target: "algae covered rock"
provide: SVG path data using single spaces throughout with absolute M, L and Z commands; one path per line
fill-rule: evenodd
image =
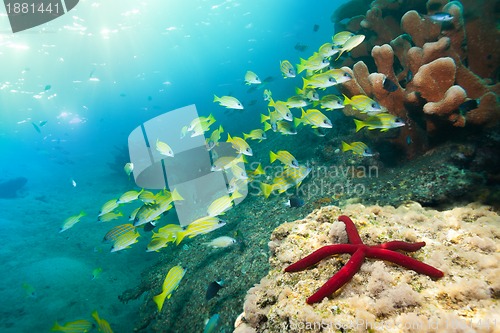
M 398 207 L 352 205 L 342 208 L 331 206 L 316 210 L 303 219 L 281 225 L 273 231 L 269 245 L 271 270 L 259 283 L 248 291 L 245 301 L 243 318 L 234 332 L 497 332 L 499 316 L 498 299 L 500 295 L 500 217 L 489 207 L 474 204 L 441 212 L 423 208 L 419 204 L 412 202 Z M 306 305 L 306 300 L 347 262 L 350 255 L 335 255 L 304 271 L 293 273 L 284 273 L 284 268 L 323 246 L 347 241 L 344 223 L 337 221 L 338 215 L 347 215 L 353 220 L 364 244 L 374 245 L 394 240 L 410 242 L 426 241 L 426 246 L 408 255 L 442 270 L 446 274 L 442 279 L 435 280 L 402 267 L 378 260 L 367 259 L 351 280 L 333 295 L 314 305 Z

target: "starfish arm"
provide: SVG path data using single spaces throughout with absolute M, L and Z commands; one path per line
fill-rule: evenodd
M 356 227 L 353 222 L 350 218 L 344 215 L 338 216 L 338 220 L 344 223 L 345 225 L 348 238 L 350 244 L 361 244 L 363 243 L 360 237 Z
M 335 274 L 321 287 L 312 295 L 305 301 L 309 304 L 316 303 L 322 301 L 325 297 L 329 296 L 339 289 L 345 284 L 351 280 L 354 275 L 358 272 L 364 260 L 365 256 L 365 248 L 359 248 L 352 256 L 346 264 Z
M 386 260 L 412 270 L 418 273 L 423 274 L 435 278 L 440 278 L 444 276 L 443 272 L 431 266 L 410 257 L 400 253 L 385 249 L 374 247 L 369 247 L 366 251 L 366 257 L 379 259 Z
M 285 268 L 285 272 L 295 272 L 303 270 L 317 263 L 323 259 L 332 255 L 337 254 L 352 254 L 356 252 L 358 246 L 351 244 L 336 244 L 324 246 L 305 257 L 293 264 Z
M 396 250 L 400 250 L 408 252 L 413 252 L 418 250 L 427 244 L 424 242 L 411 243 L 402 241 L 391 241 L 389 242 L 374 246 L 373 247 L 385 249 L 394 251 Z

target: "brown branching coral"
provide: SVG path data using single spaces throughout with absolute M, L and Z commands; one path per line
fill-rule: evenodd
M 419 151 L 425 150 L 425 140 L 417 136 L 441 134 L 448 129 L 456 127 L 494 126 L 500 119 L 500 106 L 498 95 L 500 88 L 496 76 L 500 71 L 499 54 L 495 51 L 500 49 L 499 33 L 496 29 L 493 5 L 484 2 L 482 7 L 471 1 L 461 2 L 444 0 L 386 1 L 378 0 L 372 2 L 364 17 L 355 32 L 367 35 L 366 41 L 367 47 L 374 61 L 376 68 L 369 68 L 370 64 L 359 61 L 352 66 L 352 73 L 354 80 L 343 85 L 343 92 L 349 96 L 361 94 L 374 98 L 392 114 L 404 119 L 407 125 L 394 141 L 404 146 L 409 136 L 413 142 L 422 141 L 423 145 L 410 148 L 407 154 L 410 158 Z M 429 16 L 438 12 L 451 14 L 451 19 L 443 21 L 435 20 Z M 396 84 L 397 88 L 393 93 L 383 89 L 383 83 L 387 78 Z M 478 100 L 477 106 L 467 109 L 462 108 L 462 104 L 470 100 Z M 346 107 L 346 114 L 360 116 L 350 109 Z M 390 20 L 400 17 L 400 23 L 395 25 Z M 363 56 L 359 54 L 351 54 L 352 58 Z M 349 27 L 354 28 L 352 21 Z

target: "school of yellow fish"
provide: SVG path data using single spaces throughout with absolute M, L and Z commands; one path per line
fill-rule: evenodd
M 248 141 L 260 143 L 267 138 L 266 132 L 271 131 L 285 135 L 295 135 L 299 126 L 310 127 L 317 136 L 324 136 L 326 131 L 334 126 L 325 112 L 342 109 L 347 105 L 368 117 L 353 120 L 356 132 L 364 129 L 385 131 L 405 124 L 389 113 L 375 101 L 365 95 L 349 96 L 338 94 L 326 93 L 327 89 L 340 85 L 352 79 L 350 74 L 341 69 L 331 67 L 332 62 L 362 43 L 365 36 L 343 31 L 334 35 L 331 41 L 324 44 L 307 59 L 303 59 L 295 66 L 288 60 L 280 61 L 280 69 L 284 79 L 291 79 L 303 72 L 302 87 L 296 87 L 294 95 L 282 100 L 274 100 L 269 89 L 264 90 L 263 99 L 268 102 L 267 112 L 259 114 L 262 126 L 240 135 L 226 133 L 227 141 L 235 151 L 236 156 L 218 156 L 214 148 L 218 146 L 225 132 L 221 125 L 211 128 L 217 121 L 211 113 L 208 117 L 198 117 L 182 128 L 180 138 L 204 135 L 207 149 L 211 155 L 213 172 L 223 172 L 228 180 L 226 193 L 213 201 L 208 207 L 206 214 L 184 227 L 177 224 L 168 224 L 155 229 L 159 221 L 176 203 L 184 200 L 183 194 L 174 189 L 164 189 L 155 193 L 144 189 L 128 191 L 104 203 L 97 217 L 97 222 L 106 223 L 122 218 L 121 207 L 135 203 L 140 203 L 129 216 L 127 223 L 114 226 L 105 234 L 103 242 L 111 243 L 111 253 L 132 247 L 144 233 L 139 230 L 152 231 L 150 241 L 146 248 L 146 252 L 156 252 L 173 244 L 178 245 L 186 239 L 209 233 L 222 227 L 227 223 L 219 218 L 234 205 L 234 200 L 242 197 L 240 191 L 252 182 L 257 182 L 260 193 L 266 199 L 274 193 L 280 194 L 293 187 L 299 187 L 312 170 L 309 166 L 301 163 L 287 150 L 269 151 L 269 165 L 279 161 L 283 171 L 274 176 L 267 174 L 260 163 L 253 169 L 242 167 L 254 153 Z M 160 293 L 152 298 L 161 312 L 164 303 L 177 288 L 186 271 L 180 266 L 173 266 L 166 276 Z M 372 150 L 363 142 L 342 142 L 342 151 L 349 151 L 360 156 L 372 156 Z M 228 109 L 244 109 L 243 105 L 235 96 L 214 96 L 213 101 Z M 168 143 L 157 138 L 153 148 L 166 159 L 175 157 L 175 152 Z M 237 242 L 234 238 L 223 236 L 203 244 L 212 247 L 227 247 Z M 69 230 L 85 216 L 85 212 L 66 218 L 59 232 Z M 246 85 L 258 85 L 263 84 L 258 75 L 251 71 L 247 71 L 244 78 Z M 78 327 L 83 333 L 89 323 L 81 320 L 64 325 Z M 128 177 L 134 172 L 133 163 L 127 163 L 123 168 Z M 105 325 L 96 313 L 94 318 L 100 327 Z M 295 116 L 291 109 L 299 109 L 300 116 Z M 62 326 L 56 323 L 53 330 L 62 330 Z

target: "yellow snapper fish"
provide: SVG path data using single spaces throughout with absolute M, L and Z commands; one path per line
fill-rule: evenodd
M 235 164 L 233 164 L 230 169 L 229 169 L 233 177 L 230 178 L 235 178 L 240 180 L 244 180 L 248 179 L 248 175 L 246 173 L 245 169 L 241 168 L 239 165 Z
M 117 199 L 112 199 L 108 201 L 102 206 L 98 216 L 101 216 L 112 211 L 118 207 L 120 205 L 117 203 Z
M 314 53 L 311 57 L 306 60 L 302 58 L 300 58 L 300 62 L 297 66 L 297 72 L 300 73 L 305 70 L 317 71 L 322 69 L 330 65 L 330 61 L 328 59 L 317 53 Z
M 325 44 L 321 45 L 317 53 L 326 58 L 328 58 L 334 55 L 339 52 L 339 49 L 332 43 L 323 43 Z
M 355 109 L 361 112 L 370 114 L 371 115 L 379 113 L 383 111 L 381 106 L 375 101 L 365 95 L 356 95 L 349 99 L 346 95 L 342 95 L 344 96 L 344 105 L 351 105 Z
M 134 164 L 130 162 L 129 162 L 125 164 L 124 169 L 124 170 L 128 177 L 132 173 L 134 168 Z
M 59 231 L 59 233 L 63 232 L 74 226 L 75 224 L 79 222 L 82 217 L 86 216 L 86 213 L 83 211 L 81 211 L 80 214 L 72 216 L 66 219 L 63 223 Z
M 272 184 L 260 183 L 261 192 L 264 196 L 267 199 L 272 192 L 276 190 L 280 193 L 282 193 L 294 186 L 299 187 L 304 179 L 307 177 L 311 170 L 312 169 L 304 165 L 300 165 L 297 169 L 293 168 L 289 168 L 283 171 L 282 175 L 274 178 Z
M 237 157 L 231 156 L 223 156 L 216 159 L 213 163 L 212 168 L 211 166 L 211 171 L 220 171 L 225 169 L 229 169 L 232 165 L 239 163 L 243 163 L 243 155 L 241 155 Z
M 178 233 L 183 231 L 184 230 L 180 225 L 174 224 L 168 224 L 158 230 L 158 232 L 153 234 L 153 237 L 160 237 L 165 239 L 169 242 L 173 242 L 177 239 L 177 235 Z
M 289 121 L 293 121 L 293 117 L 291 112 L 287 106 L 286 103 L 287 102 L 279 101 L 276 102 L 271 98 L 268 105 L 272 107 L 274 107 L 275 111 L 279 113 L 280 118 Z
M 233 238 L 228 236 L 222 236 L 217 238 L 216 238 L 208 242 L 203 243 L 203 245 L 206 245 L 213 248 L 225 248 L 230 246 L 236 244 L 237 241 Z
M 118 204 L 122 204 L 127 203 L 134 201 L 138 199 L 140 194 L 145 190 L 143 189 L 142 188 L 139 192 L 134 190 L 128 191 L 122 194 L 117 201 Z
M 299 163 L 291 153 L 285 150 L 281 150 L 276 153 L 270 151 L 269 156 L 270 154 L 270 163 L 272 163 L 277 160 L 278 160 L 286 166 L 286 167 L 297 168 L 299 167 Z
M 113 333 L 113 332 L 108 322 L 105 320 L 99 317 L 98 313 L 97 311 L 93 311 L 92 314 L 92 316 L 94 319 L 96 321 L 99 332 L 106 333 Z
M 300 88 L 296 87 L 295 90 L 297 95 L 301 96 L 311 101 L 318 101 L 319 99 L 319 95 L 314 88 L 306 88 L 301 90 Z
M 293 135 L 297 134 L 297 131 L 293 123 L 288 122 L 284 121 L 279 121 L 277 124 L 277 130 L 275 130 L 283 135 Z
M 122 212 L 114 213 L 116 212 L 109 212 L 107 213 L 102 215 L 98 217 L 98 222 L 107 222 L 118 219 L 119 217 L 123 216 Z
M 194 119 L 193 119 L 188 127 L 187 131 L 189 132 L 194 131 L 196 127 L 202 127 L 209 128 L 216 121 L 213 115 L 211 114 L 207 117 L 205 117 L 201 116 Z
M 209 206 L 207 210 L 208 217 L 209 216 L 210 216 L 214 217 L 219 215 L 223 215 L 225 211 L 229 210 L 232 206 L 233 205 L 233 201 L 238 198 L 241 198 L 242 196 L 239 192 L 235 191 L 235 192 L 231 194 L 231 196 L 227 195 L 223 195 L 223 196 L 213 201 Z
M 125 233 L 121 235 L 116 238 L 110 252 L 116 252 L 125 249 L 130 248 L 131 245 L 136 243 L 138 242 L 137 238 L 139 238 L 141 234 L 137 233 L 134 229 L 134 231 L 130 231 Z
M 142 191 L 138 197 L 144 204 L 151 204 L 155 203 L 155 195 L 150 191 Z
M 180 266 L 174 266 L 168 272 L 162 285 L 162 292 L 159 294 L 153 297 L 153 300 L 157 305 L 159 313 L 162 309 L 165 299 L 166 298 L 170 298 L 172 294 L 178 287 L 186 272 L 187 271 Z
M 156 203 L 151 205 L 143 205 L 136 215 L 133 225 L 137 227 L 155 220 L 155 219 L 159 218 L 161 214 L 168 210 L 172 208 L 172 205 L 161 206 L 160 204 Z
M 103 239 L 103 242 L 114 241 L 119 237 L 124 234 L 128 232 L 136 230 L 135 229 L 135 228 L 132 224 L 128 223 L 130 224 L 124 224 L 113 227 L 112 229 L 107 232 Z
M 267 116 L 263 114 L 261 114 L 261 122 L 264 123 L 268 120 L 270 121 L 270 125 L 274 132 L 275 131 L 277 130 L 277 122 L 282 119 L 278 111 L 270 111 L 269 107 L 268 110 L 269 116 Z M 265 129 L 269 127 L 265 126 Z
M 355 36 L 355 34 L 349 31 L 343 31 L 336 34 L 332 37 L 332 41 L 333 43 L 336 47 L 343 46 L 351 37 Z
M 232 109 L 244 109 L 244 108 L 240 101 L 235 98 L 231 96 L 223 96 L 219 98 L 215 94 L 213 102 L 217 102 L 222 106 Z
M 170 157 L 174 157 L 174 153 L 171 148 L 167 143 L 160 141 L 157 137 L 156 144 L 156 150 L 162 155 Z
M 264 130 L 260 129 L 255 129 L 246 134 L 247 133 L 243 133 L 243 137 L 245 140 L 250 139 L 255 140 L 259 140 L 259 142 L 263 142 L 261 141 L 267 139 L 266 135 Z
M 323 109 L 325 109 L 329 111 L 331 111 L 335 109 L 339 109 L 344 108 L 343 100 L 340 97 L 333 94 L 329 94 L 331 95 L 326 95 L 322 97 L 319 103 Z
M 258 76 L 254 72 L 250 71 L 247 71 L 245 75 L 245 84 L 247 85 L 256 84 L 260 84 L 261 82 L 261 81 Z
M 350 144 L 343 141 L 342 142 L 342 151 L 344 152 L 348 151 L 352 151 L 354 154 L 364 156 L 366 157 L 373 156 L 373 154 L 371 150 L 365 143 L 361 142 L 354 142 L 350 143 Z
M 93 328 L 93 324 L 90 322 L 86 320 L 75 320 L 77 321 L 68 322 L 63 325 L 61 325 L 56 321 L 55 323 L 51 329 L 51 331 L 58 331 L 68 333 L 83 333 L 88 332 Z
M 265 89 L 263 93 L 264 102 L 265 101 L 269 101 L 272 95 L 272 93 L 269 89 Z
M 209 138 L 206 140 L 207 144 L 207 149 L 210 150 L 214 148 L 218 143 L 221 137 L 221 135 L 224 131 L 224 130 L 221 124 L 219 127 L 219 128 L 214 130 L 211 134 L 210 138 Z
M 307 101 L 304 100 L 303 96 L 300 96 L 296 95 L 287 99 L 286 103 L 287 107 L 292 108 L 297 108 L 304 107 L 308 105 Z
M 351 37 L 342 45 L 342 46 L 336 59 L 337 61 L 344 52 L 348 52 L 350 51 L 359 45 L 364 41 L 365 37 L 364 35 L 355 35 Z
M 308 124 L 312 126 L 313 128 L 317 127 L 328 128 L 332 128 L 332 124 L 330 120 L 322 113 L 319 110 L 315 109 L 311 109 L 307 110 L 307 112 L 302 109 L 302 114 L 300 119 L 296 117 L 294 122 L 296 127 L 300 124 Z
M 334 76 L 330 74 L 327 72 L 323 73 L 322 73 L 314 75 L 308 78 L 303 78 L 303 88 L 316 88 L 325 89 L 328 87 L 334 86 L 338 83 L 334 77 Z
M 162 237 L 153 237 L 147 246 L 146 252 L 159 252 L 160 249 L 167 247 L 168 243 L 169 243 L 169 239 Z
M 282 74 L 284 78 L 292 78 L 296 76 L 296 72 L 294 67 L 288 60 L 284 60 L 280 62 L 280 67 Z
M 245 188 L 248 183 L 248 176 L 247 179 L 239 179 L 235 177 L 236 178 L 232 178 L 227 185 L 227 193 L 230 194 L 235 192 L 239 190 L 240 189 Z
M 329 73 L 327 74 L 332 75 L 337 82 L 337 84 L 343 83 L 348 81 L 352 80 L 352 76 L 347 72 L 341 69 L 331 69 L 323 73 Z
M 238 137 L 231 137 L 229 133 L 228 134 L 227 142 L 231 142 L 232 146 L 238 153 L 243 154 L 248 156 L 252 156 L 253 152 L 251 148 L 247 142 L 242 138 Z
M 98 278 L 101 274 L 102 272 L 102 268 L 98 267 L 98 268 L 93 269 L 92 274 L 92 280 L 94 280 Z
M 354 118 L 354 120 L 356 127 L 356 132 L 357 132 L 366 126 L 369 130 L 380 129 L 383 133 L 393 128 L 400 127 L 405 125 L 404 121 L 400 118 L 388 113 L 382 113 L 369 117 L 363 121 Z
M 190 223 L 185 230 L 182 231 L 177 234 L 176 245 L 180 244 L 183 239 L 187 236 L 190 238 L 192 238 L 198 235 L 205 234 L 213 231 L 224 226 L 226 223 L 218 218 L 214 216 L 207 216 L 198 219 Z

